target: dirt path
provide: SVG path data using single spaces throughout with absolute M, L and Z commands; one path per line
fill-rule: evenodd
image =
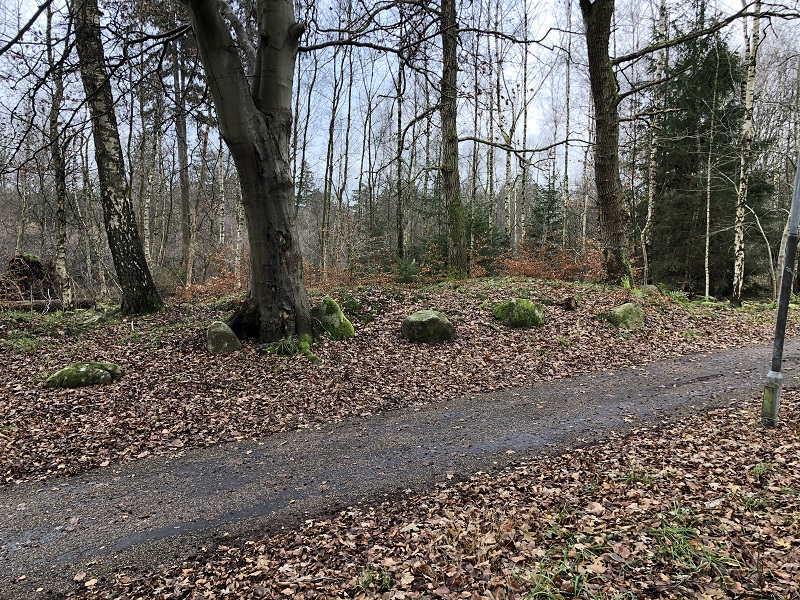
M 545 382 L 496 394 L 471 396 L 452 402 L 375 415 L 367 418 L 250 441 L 114 466 L 70 479 L 28 483 L 0 490 L 0 598 L 33 598 L 50 593 L 61 595 L 74 587 L 73 574 L 86 570 L 87 577 L 107 578 L 117 569 L 146 569 L 179 560 L 226 537 L 291 526 L 299 520 L 359 502 L 430 487 L 449 478 L 498 467 L 523 458 L 558 451 L 668 418 L 733 402 L 753 402 L 756 412 L 772 348 L 761 347 L 685 357 L 615 372 Z M 792 376 L 800 363 L 800 344 L 790 343 L 783 357 L 788 387 L 794 387 Z

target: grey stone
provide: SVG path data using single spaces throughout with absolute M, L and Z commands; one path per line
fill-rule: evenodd
M 403 321 L 401 327 L 401 332 L 404 338 L 412 342 L 427 343 L 431 344 L 451 340 L 455 337 L 455 328 L 444 314 L 435 310 L 420 310 L 406 317 Z
M 639 287 L 638 290 L 644 295 L 650 296 L 657 295 L 661 295 L 661 291 L 658 287 L 654 285 L 649 284 L 645 285 Z
M 207 331 L 207 347 L 210 353 L 215 354 L 229 354 L 239 350 L 241 347 L 241 343 L 235 334 L 226 323 L 219 321 L 215 321 L 209 327 Z

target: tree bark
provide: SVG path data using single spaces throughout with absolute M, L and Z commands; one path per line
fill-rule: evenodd
M 595 149 L 595 179 L 600 226 L 603 262 L 607 280 L 617 284 L 625 278 L 631 279 L 628 243 L 628 224 L 629 216 L 622 197 L 619 167 L 619 119 L 618 112 L 619 96 L 617 82 L 613 71 L 609 53 L 611 22 L 614 10 L 614 0 L 579 0 L 584 22 L 587 46 L 590 84 L 594 109 L 596 138 Z
M 751 159 L 751 150 L 753 134 L 753 103 L 756 62 L 760 31 L 760 22 L 759 15 L 761 3 L 757 0 L 755 7 L 755 15 L 753 21 L 753 31 L 751 36 L 747 35 L 747 19 L 744 20 L 745 36 L 745 56 L 744 63 L 747 69 L 746 79 L 744 83 L 742 97 L 744 112 L 742 124 L 740 147 L 740 168 L 734 230 L 734 258 L 733 299 L 734 303 L 740 303 L 741 299 L 744 277 L 745 258 L 744 225 L 745 209 L 747 201 L 749 172 Z
M 303 279 L 303 266 L 294 208 L 294 190 L 290 164 L 291 106 L 295 58 L 302 26 L 295 24 L 292 0 L 261 0 L 257 3 L 259 42 L 251 91 L 231 35 L 217 8 L 215 0 L 186 0 L 190 18 L 219 120 L 220 132 L 230 151 L 239 173 L 250 246 L 250 289 L 246 299 L 229 321 L 238 336 L 253 336 L 264 342 L 275 341 L 291 336 L 307 339 L 316 335 Z
M 402 261 L 405 257 L 405 246 L 406 222 L 403 192 L 404 187 L 403 176 L 403 155 L 404 145 L 402 125 L 403 117 L 403 98 L 405 91 L 405 80 L 402 56 L 398 58 L 398 71 L 396 83 L 396 96 L 397 140 L 395 160 L 396 164 L 396 180 L 395 184 L 396 208 L 396 225 L 397 253 L 398 261 Z
M 66 256 L 67 227 L 66 216 L 67 191 L 66 184 L 66 165 L 63 146 L 63 137 L 59 129 L 59 117 L 64 95 L 62 60 L 56 61 L 54 54 L 52 31 L 52 8 L 48 5 L 47 12 L 47 55 L 53 86 L 49 119 L 49 138 L 51 157 L 55 183 L 56 203 L 56 242 L 54 268 L 59 283 L 62 306 L 65 310 L 71 310 L 73 306 L 73 297 L 72 280 L 67 269 Z
M 571 50 L 572 35 L 568 32 L 565 62 L 565 138 L 564 153 L 563 186 L 562 227 L 562 238 L 561 242 L 562 248 L 567 248 L 567 238 L 570 203 L 569 170 L 569 153 L 570 119 L 571 65 L 572 61 Z M 567 31 L 570 32 L 572 25 L 572 4 L 571 0 L 567 0 Z
M 156 312 L 164 307 L 152 278 L 144 254 L 136 223 L 135 216 L 128 192 L 128 185 L 110 83 L 107 73 L 100 29 L 100 14 L 96 0 L 72 0 L 71 7 L 75 22 L 76 42 L 80 63 L 82 80 L 91 117 L 97 167 L 100 182 L 104 224 L 112 256 L 122 292 L 122 312 L 128 314 Z
M 714 77 L 711 110 L 711 114 L 708 137 L 708 151 L 706 167 L 706 222 L 705 237 L 704 260 L 704 273 L 705 279 L 704 292 L 706 300 L 710 300 L 710 249 L 711 227 L 712 189 L 712 177 L 713 155 L 715 131 L 715 117 L 716 113 L 719 61 L 717 60 Z
M 457 97 L 457 55 L 458 29 L 456 21 L 456 0 L 442 0 L 441 13 L 441 29 L 443 53 L 441 102 L 440 108 L 442 135 L 442 187 L 448 215 L 448 276 L 455 279 L 467 278 L 468 270 L 468 258 L 465 239 L 465 227 L 458 166 L 458 135 L 456 121 Z
M 186 269 L 189 256 L 189 250 L 191 233 L 188 149 L 187 120 L 187 113 L 185 105 L 186 96 L 184 88 L 183 75 L 182 53 L 177 40 L 172 46 L 173 56 L 173 89 L 175 108 L 175 126 L 178 160 L 178 165 L 181 217 L 181 263 Z
M 652 221 L 655 203 L 656 171 L 657 166 L 656 161 L 659 140 L 658 133 L 661 127 L 661 117 L 656 113 L 651 120 L 649 135 L 648 168 L 648 191 L 646 220 L 640 236 L 643 264 L 643 284 L 650 284 L 651 273 Z M 667 13 L 665 0 L 660 0 L 659 21 L 656 43 L 666 40 L 667 34 Z M 658 55 L 655 80 L 661 82 L 666 64 L 666 48 L 661 48 Z M 661 109 L 662 97 L 658 84 L 654 88 L 654 97 L 653 104 L 657 113 Z M 712 116 L 714 107 L 712 105 Z

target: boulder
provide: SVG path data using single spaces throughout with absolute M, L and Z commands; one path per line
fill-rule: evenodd
M 241 343 L 236 335 L 226 323 L 219 321 L 215 321 L 209 327 L 207 331 L 207 347 L 209 352 L 213 354 L 229 354 L 239 350 L 241 347 Z
M 354 329 L 352 324 L 344 314 L 337 302 L 333 299 L 327 296 L 322 298 L 318 304 L 312 310 L 312 316 L 317 320 L 332 339 L 336 340 L 349 339 L 354 337 Z
M 45 382 L 46 387 L 55 388 L 73 388 L 104 384 L 121 378 L 124 374 L 124 369 L 118 365 L 112 363 L 98 362 L 78 362 L 70 365 L 52 374 Z
M 650 284 L 645 285 L 641 285 L 638 289 L 643 295 L 648 296 L 654 296 L 661 295 L 661 290 L 657 286 Z
M 494 306 L 492 313 L 495 317 L 503 322 L 506 326 L 516 328 L 524 328 L 537 327 L 543 325 L 545 321 L 544 310 L 542 306 L 524 298 L 515 298 L 500 303 Z
M 435 310 L 420 310 L 406 317 L 403 321 L 401 327 L 401 332 L 404 338 L 412 342 L 427 343 L 431 344 L 451 340 L 455 337 L 455 328 L 444 314 Z
M 637 330 L 644 326 L 644 312 L 640 306 L 634 303 L 625 303 L 609 312 L 601 314 L 600 318 L 612 324 L 612 325 L 630 330 Z

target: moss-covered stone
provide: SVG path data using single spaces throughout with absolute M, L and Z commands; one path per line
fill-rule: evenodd
M 231 328 L 225 323 L 221 321 L 214 321 L 208 328 L 206 337 L 207 347 L 210 353 L 215 354 L 229 354 L 241 349 L 241 342 Z
M 73 388 L 104 384 L 121 378 L 124 374 L 124 369 L 118 365 L 112 363 L 98 362 L 78 362 L 70 365 L 52 374 L 45 382 L 46 387 L 55 388 Z
M 637 330 L 643 327 L 644 323 L 644 312 L 640 306 L 634 303 L 626 303 L 608 312 L 599 314 L 599 318 L 606 321 L 615 326 L 631 330 Z
M 354 337 L 354 329 L 352 324 L 344 314 L 336 301 L 332 298 L 325 296 L 312 310 L 312 315 L 320 324 L 325 331 L 335 340 L 349 339 Z
M 647 285 L 641 285 L 638 289 L 643 295 L 648 296 L 657 296 L 661 295 L 661 291 L 658 287 L 654 285 L 649 284 Z
M 506 326 L 516 328 L 526 328 L 542 326 L 545 322 L 544 310 L 542 306 L 526 299 L 520 298 L 515 298 L 510 300 L 502 302 L 494 306 L 492 313 L 495 317 L 503 322 Z
M 403 321 L 401 327 L 401 332 L 404 338 L 412 342 L 425 343 L 436 343 L 451 340 L 455 337 L 455 328 L 445 315 L 439 311 L 431 310 L 420 310 L 406 317 Z

